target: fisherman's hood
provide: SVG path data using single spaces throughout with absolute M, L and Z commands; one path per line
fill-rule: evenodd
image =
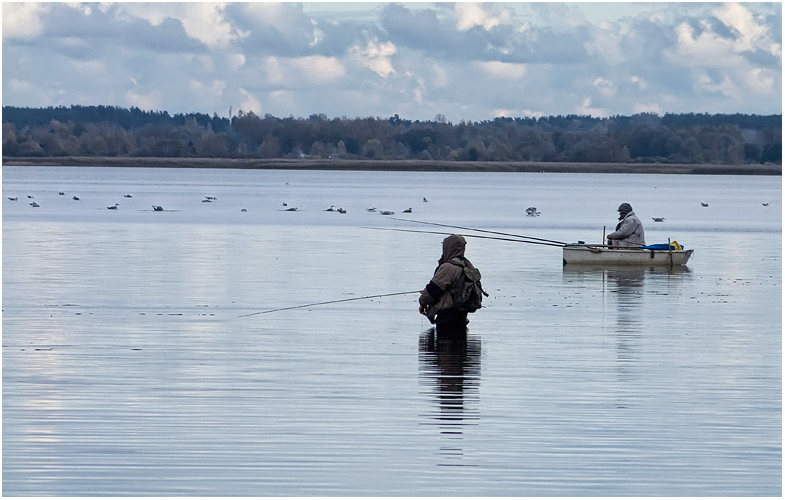
M 466 242 L 465 238 L 459 235 L 450 235 L 442 241 L 443 251 L 441 259 L 439 260 L 440 264 L 455 258 L 464 256 Z

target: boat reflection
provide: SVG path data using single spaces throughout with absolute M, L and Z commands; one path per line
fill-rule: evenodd
M 691 276 L 691 270 L 685 266 L 670 269 L 657 267 L 648 268 L 632 266 L 613 268 L 586 266 L 563 266 L 563 280 L 574 284 L 579 281 L 594 292 L 601 292 L 602 302 L 603 329 L 612 331 L 616 338 L 617 370 L 619 380 L 626 380 L 632 377 L 634 365 L 640 358 L 641 335 L 644 330 L 644 307 L 647 301 L 647 295 L 654 296 L 668 295 L 673 292 L 671 286 L 677 286 L 687 277 Z
M 462 466 L 471 465 L 464 462 L 462 440 L 465 426 L 479 425 L 479 397 L 481 342 L 479 338 L 472 335 L 464 328 L 459 331 L 439 332 L 432 328 L 421 334 L 419 344 L 420 378 L 428 384 L 436 406 L 434 410 L 425 414 L 427 424 L 438 425 L 445 443 L 440 449 L 441 460 L 439 465 L 448 466 Z

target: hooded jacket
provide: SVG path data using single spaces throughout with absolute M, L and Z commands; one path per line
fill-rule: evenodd
M 624 247 L 634 247 L 645 246 L 644 233 L 643 227 L 641 222 L 634 212 L 628 212 L 616 227 L 616 231 L 607 235 L 607 239 L 612 240 L 613 246 Z
M 464 256 L 466 241 L 461 235 L 450 235 L 442 241 L 443 250 L 439 263 L 432 279 L 426 286 L 419 299 L 420 305 L 425 307 L 427 317 L 433 322 L 437 314 L 454 306 L 454 302 L 451 292 L 463 282 L 463 267 L 474 267 L 470 261 Z

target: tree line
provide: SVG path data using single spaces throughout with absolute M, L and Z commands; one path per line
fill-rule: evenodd
M 170 115 L 167 111 L 144 111 L 134 107 L 86 106 L 31 108 L 3 106 L 3 157 L 95 156 L 241 158 L 403 159 L 482 161 L 714 164 L 740 165 L 758 163 L 781 163 L 782 151 L 781 133 L 782 115 L 710 114 L 641 114 L 603 118 L 579 115 L 564 115 L 534 118 L 498 118 L 488 121 L 451 123 L 439 114 L 431 121 L 407 120 L 396 115 L 389 118 L 329 118 L 321 113 L 304 118 L 263 116 L 241 111 L 229 118 L 196 113 Z

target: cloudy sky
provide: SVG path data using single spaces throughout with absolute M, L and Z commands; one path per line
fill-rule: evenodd
M 303 117 L 321 113 L 331 117 L 392 117 L 431 120 L 440 113 L 450 122 L 487 120 L 499 116 L 541 116 L 576 113 L 596 116 L 692 112 L 773 114 L 782 112 L 782 3 L 767 3 L 333 3 L 72 3 L 3 3 L 2 105 L 38 107 L 102 104 L 181 113 L 196 112 L 228 116 L 230 109 L 284 117 Z

